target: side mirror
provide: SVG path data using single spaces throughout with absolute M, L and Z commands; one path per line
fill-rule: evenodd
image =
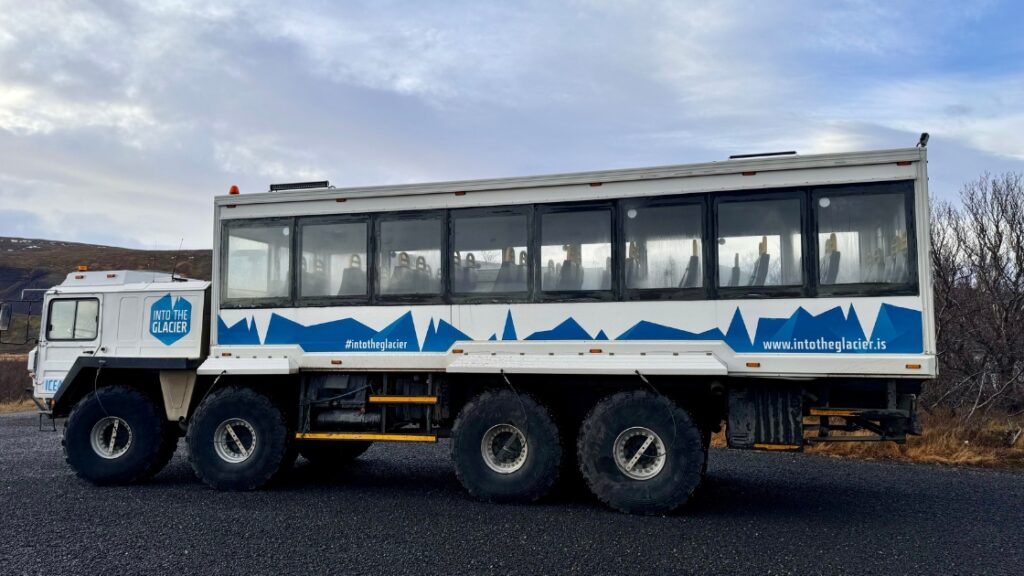
M 7 331 L 10 327 L 13 311 L 11 303 L 3 303 L 0 307 L 0 332 Z

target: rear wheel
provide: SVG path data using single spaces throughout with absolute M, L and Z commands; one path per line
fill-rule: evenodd
M 250 388 L 240 387 L 228 387 L 211 393 L 196 410 L 187 434 L 191 465 L 201 480 L 215 488 L 225 490 L 251 490 L 265 486 L 291 465 L 295 454 L 291 447 L 288 428 L 281 410 L 266 396 Z
M 299 446 L 298 453 L 316 467 L 327 469 L 343 465 L 359 457 L 367 451 L 373 443 L 369 441 L 307 441 Z
M 90 393 L 77 403 L 66 422 L 62 442 L 66 460 L 81 478 L 98 485 L 125 484 L 141 481 L 152 477 L 166 464 L 164 438 L 167 425 L 162 412 L 153 400 L 139 390 L 126 386 L 103 387 Z
M 641 391 L 617 393 L 600 401 L 583 422 L 577 445 L 581 471 L 591 491 L 604 503 L 622 512 L 644 514 L 663 514 L 678 508 L 686 502 L 700 482 L 705 460 L 705 451 L 700 431 L 687 413 L 668 398 Z
M 558 478 L 561 458 L 561 449 L 558 429 L 549 411 L 528 395 L 503 390 L 483 393 L 471 401 L 461 410 L 452 430 L 452 455 L 457 477 L 470 494 L 482 500 L 501 502 L 528 502 L 536 500 L 547 494 Z

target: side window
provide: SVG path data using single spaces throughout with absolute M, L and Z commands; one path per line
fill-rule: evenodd
M 99 302 L 95 299 L 62 299 L 51 301 L 47 318 L 47 327 L 46 334 L 48 340 L 94 340 L 98 334 L 98 322 Z
M 377 270 L 380 293 L 384 295 L 438 295 L 441 291 L 441 264 L 442 222 L 439 217 L 380 220 L 379 239 L 379 252 L 377 262 Z
M 801 202 L 797 199 L 779 199 L 774 200 L 740 201 L 723 201 L 718 204 L 718 287 L 732 287 L 795 286 L 803 284 L 801 222 Z
M 367 222 L 312 223 L 302 223 L 300 236 L 301 248 L 299 288 L 300 297 L 358 297 L 367 295 Z
M 814 193 L 814 204 L 818 226 L 819 280 L 822 285 L 854 284 L 861 283 L 904 284 L 911 280 L 908 252 L 907 216 L 904 195 L 896 193 L 883 194 L 831 195 L 826 189 Z
M 452 234 L 453 242 L 450 267 L 453 293 L 503 293 L 527 291 L 529 254 L 528 241 L 528 216 L 524 213 L 511 210 L 497 210 L 486 213 L 452 213 Z
M 667 205 L 652 205 L 644 206 L 626 204 L 624 213 L 625 251 L 625 285 L 627 289 L 651 289 L 696 288 L 703 286 L 702 239 L 703 206 L 697 204 Z
M 579 211 L 546 213 L 541 216 L 541 285 L 543 291 L 584 291 L 609 290 L 611 286 L 611 209 L 580 209 Z
M 291 226 L 289 222 L 276 222 L 256 223 L 246 222 L 242 225 L 228 225 L 225 230 L 226 241 L 224 285 L 225 299 L 287 298 L 290 294 Z

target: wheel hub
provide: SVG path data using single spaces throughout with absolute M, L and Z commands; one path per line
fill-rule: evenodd
M 217 455 L 224 461 L 234 464 L 245 462 L 254 452 L 257 445 L 257 435 L 253 426 L 245 420 L 238 418 L 231 418 L 221 423 L 217 428 L 214 435 L 214 445 Z
M 637 480 L 646 480 L 656 477 L 662 470 L 666 461 L 666 448 L 664 443 L 656 433 L 646 427 L 631 427 L 620 433 L 615 440 L 613 447 L 614 460 L 620 471 L 628 477 Z
M 503 474 L 508 474 L 518 471 L 525 463 L 528 453 L 528 444 L 524 433 L 513 425 L 505 423 L 496 425 L 487 430 L 481 439 L 481 451 L 484 462 L 491 470 Z
M 95 453 L 105 459 L 116 459 L 125 454 L 132 445 L 133 435 L 131 428 L 124 419 L 114 416 L 108 416 L 98 420 L 93 427 L 90 435 L 91 445 Z

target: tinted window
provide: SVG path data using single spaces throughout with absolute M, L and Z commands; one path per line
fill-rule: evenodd
M 607 209 L 594 209 L 585 211 L 546 213 L 541 216 L 541 270 L 542 289 L 546 291 L 572 291 L 607 290 L 611 288 L 611 211 Z
M 47 340 L 92 340 L 96 338 L 98 333 L 98 299 L 63 299 L 51 301 L 47 321 Z
M 801 285 L 803 281 L 800 205 L 799 199 L 781 199 L 777 200 L 724 202 L 718 204 L 718 284 L 723 287 L 764 286 L 786 286 Z
M 830 195 L 826 190 L 815 193 L 814 203 L 818 225 L 819 280 L 822 285 L 861 283 L 880 283 L 901 284 L 910 281 L 905 196 L 901 194 Z
M 288 297 L 290 293 L 290 274 L 291 230 L 290 224 L 285 222 L 254 224 L 248 223 L 244 226 L 229 226 L 226 230 L 226 254 L 225 297 L 229 299 L 274 298 Z
M 440 277 L 442 224 L 440 218 L 384 220 L 380 222 L 379 251 L 377 271 L 381 294 L 439 294 L 441 287 Z
M 671 288 L 695 288 L 703 285 L 701 256 L 703 208 L 699 205 L 626 206 L 624 222 L 625 240 L 625 286 L 630 289 Z
M 509 212 L 486 214 L 453 214 L 452 221 L 454 246 L 450 262 L 452 291 L 458 293 L 523 292 L 527 291 L 529 254 L 528 241 L 528 219 L 526 214 Z
M 367 224 L 363 222 L 344 222 L 340 223 L 306 223 L 301 226 L 301 256 L 300 293 L 302 297 L 344 296 L 351 297 L 367 295 Z

